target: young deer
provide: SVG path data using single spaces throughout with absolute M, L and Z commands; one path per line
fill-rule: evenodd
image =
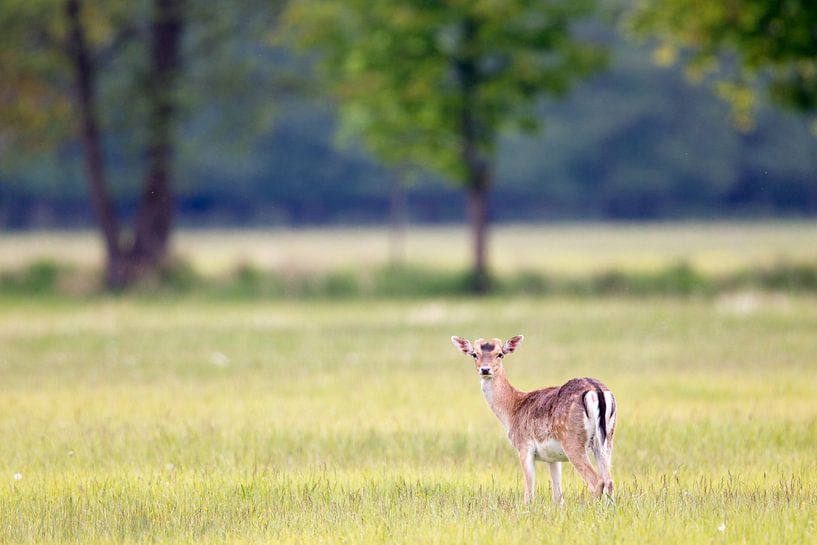
M 546 461 L 549 465 L 554 503 L 561 503 L 561 461 L 570 461 L 587 483 L 596 499 L 604 493 L 612 497 L 613 487 L 611 472 L 613 441 L 616 416 L 616 405 L 614 396 L 603 384 L 592 378 L 571 379 L 560 387 L 549 387 L 525 393 L 513 387 L 506 377 L 502 364 L 503 356 L 515 352 L 524 337 L 519 334 L 504 343 L 499 339 L 478 339 L 472 344 L 469 340 L 455 336 L 450 339 L 460 351 L 474 358 L 476 369 L 481 379 L 482 391 L 490 407 L 508 432 L 509 440 L 517 450 L 525 481 L 525 504 L 534 498 L 535 474 L 534 460 Z M 593 451 L 598 471 L 594 469 L 588 457 L 587 450 Z

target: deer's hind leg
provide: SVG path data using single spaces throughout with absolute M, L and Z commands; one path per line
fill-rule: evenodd
M 596 460 L 596 465 L 600 474 L 603 484 L 602 492 L 613 499 L 613 483 L 611 471 L 611 467 L 612 463 L 611 456 L 612 440 L 602 444 L 599 438 L 595 437 L 591 441 L 591 449 Z
M 607 438 L 605 457 L 605 463 L 608 473 L 608 475 L 606 479 L 604 492 L 612 498 L 614 497 L 614 488 L 612 476 L 612 464 L 613 442 L 614 431 L 612 429 Z
M 586 413 L 583 403 L 573 405 L 568 421 L 568 428 L 562 441 L 563 449 L 567 458 L 580 474 L 587 484 L 596 499 L 604 493 L 605 479 L 595 470 L 590 461 L 587 450 L 589 445 L 589 441 L 593 436 L 596 424 Z
M 604 489 L 604 481 L 593 467 L 588 457 L 585 445 L 581 442 L 575 440 L 568 444 L 563 444 L 563 448 L 566 456 L 570 462 L 576 469 L 585 481 L 596 499 L 600 497 Z

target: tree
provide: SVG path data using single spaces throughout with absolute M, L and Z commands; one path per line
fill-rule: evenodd
M 388 163 L 434 170 L 466 189 L 473 247 L 473 278 L 475 291 L 485 291 L 490 286 L 486 250 L 490 188 L 493 183 L 498 135 L 503 128 L 514 125 L 531 128 L 535 125 L 532 108 L 543 95 L 564 96 L 573 82 L 591 74 L 604 63 L 602 48 L 574 37 L 571 27 L 594 9 L 593 0 L 560 0 L 546 3 L 539 0 L 454 0 L 429 2 L 422 0 L 384 0 L 376 3 L 363 0 L 311 0 L 293 3 L 286 19 L 297 43 L 320 52 L 323 77 L 341 104 L 342 124 L 350 131 L 359 135 L 370 150 Z
M 811 0 L 733 0 L 722 2 L 712 2 L 705 0 L 642 0 L 633 11 L 629 23 L 638 34 L 656 39 L 660 43 L 655 53 L 658 60 L 668 64 L 675 60 L 680 49 L 689 52 L 688 67 L 697 78 L 717 71 L 718 93 L 732 104 L 736 120 L 743 127 L 751 127 L 753 110 L 756 103 L 755 90 L 760 83 L 765 86 L 773 102 L 793 110 L 808 113 L 817 112 L 817 4 Z
M 123 289 L 146 272 L 155 269 L 166 258 L 172 217 L 171 174 L 174 123 L 177 116 L 176 98 L 185 15 L 183 0 L 153 0 L 147 13 L 125 2 L 85 2 L 81 0 L 40 0 L 20 3 L 3 11 L 0 28 L 8 41 L 4 46 L 6 54 L 0 61 L 3 71 L 14 75 L 5 90 L 8 97 L 3 110 L 14 113 L 13 133 L 26 135 L 37 128 L 26 104 L 30 99 L 24 83 L 28 82 L 45 96 L 73 96 L 77 114 L 71 116 L 69 108 L 60 108 L 37 120 L 44 130 L 76 125 L 79 133 L 90 199 L 105 242 L 106 256 L 106 285 L 113 290 Z M 149 114 L 145 120 L 148 137 L 146 173 L 143 196 L 138 208 L 133 233 L 127 237 L 123 232 L 111 191 L 105 161 L 100 80 L 109 63 L 139 37 L 146 38 L 150 45 L 150 53 L 140 86 Z M 55 131 L 55 144 L 67 136 L 60 131 Z
M 128 240 L 123 237 L 113 201 L 108 190 L 99 124 L 98 87 L 98 69 L 86 36 L 87 32 L 82 16 L 80 0 L 67 0 L 65 8 L 68 27 L 67 53 L 71 64 L 81 123 L 82 143 L 91 198 L 105 240 L 107 261 L 106 284 L 110 289 L 121 290 L 147 272 L 161 265 L 167 255 L 172 216 L 171 165 L 174 150 L 172 134 L 177 111 L 176 94 L 180 68 L 181 43 L 184 26 L 183 0 L 155 0 L 150 25 L 150 53 L 144 87 L 145 99 L 149 109 L 147 121 L 149 137 L 147 156 L 148 165 L 143 194 L 138 209 L 132 237 Z M 116 40 L 124 40 L 132 29 L 125 27 L 116 36 Z
M 111 290 L 121 290 L 161 267 L 168 257 L 174 210 L 172 187 L 183 111 L 195 102 L 197 84 L 215 82 L 218 77 L 200 77 L 198 81 L 190 74 L 197 70 L 211 76 L 220 72 L 235 73 L 235 58 L 224 58 L 218 48 L 233 48 L 246 34 L 259 39 L 278 12 L 259 0 L 244 0 L 231 4 L 230 9 L 199 0 L 151 0 L 145 3 L 122 0 L 10 0 L 13 4 L 0 11 L 0 71 L 5 77 L 0 79 L 0 119 L 9 122 L 0 133 L 0 145 L 22 139 L 52 150 L 79 133 L 90 201 L 99 224 L 106 251 L 105 285 Z M 106 160 L 106 149 L 116 140 L 138 149 L 145 166 L 132 229 L 125 228 L 117 206 L 114 185 Z M 41 115 L 37 109 L 53 100 L 54 106 Z M 218 94 L 218 90 L 204 86 L 200 94 Z M 73 96 L 74 109 L 68 107 L 64 96 Z M 233 51 L 240 56 L 247 51 Z

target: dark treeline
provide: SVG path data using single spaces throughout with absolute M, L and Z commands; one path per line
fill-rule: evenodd
M 806 119 L 777 109 L 761 109 L 754 130 L 742 133 L 726 122 L 730 109 L 703 85 L 690 84 L 679 68 L 662 68 L 651 62 L 651 49 L 610 37 L 612 63 L 607 70 L 579 86 L 567 100 L 541 103 L 542 132 L 532 135 L 508 132 L 501 143 L 496 183 L 491 192 L 491 216 L 498 221 L 529 221 L 563 219 L 648 219 L 702 217 L 810 216 L 817 213 L 817 143 Z M 374 224 L 388 221 L 392 174 L 359 148 L 336 145 L 333 107 L 320 98 L 308 100 L 291 92 L 276 98 L 275 122 L 256 134 L 237 134 L 250 145 L 235 146 L 232 132 L 244 133 L 240 126 L 228 125 L 216 134 L 202 136 L 200 126 L 186 125 L 175 199 L 180 224 L 194 226 L 296 225 L 338 223 Z M 0 227 L 11 228 L 91 226 L 95 221 L 87 197 L 79 148 L 68 144 L 49 154 L 48 161 L 38 154 L 5 162 L 0 185 Z M 461 221 L 464 216 L 464 199 L 459 192 L 430 175 L 407 181 L 408 217 L 415 222 Z M 110 161 L 117 178 L 115 190 L 119 207 L 126 218 L 138 203 L 138 173 L 125 154 L 111 155 Z M 206 104 L 206 117 L 220 117 L 224 105 L 215 102 Z M 270 63 L 291 67 L 291 58 L 278 51 Z

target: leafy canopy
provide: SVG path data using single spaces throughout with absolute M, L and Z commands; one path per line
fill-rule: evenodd
M 439 1 L 417 0 L 306 0 L 292 3 L 286 17 L 292 38 L 303 47 L 320 52 L 321 75 L 340 104 L 343 135 L 361 138 L 367 147 L 387 163 L 425 167 L 461 182 L 467 181 L 467 168 L 462 158 L 462 118 L 465 108 L 473 114 L 477 150 L 486 158 L 495 157 L 498 131 L 507 126 L 535 128 L 537 123 L 532 108 L 542 95 L 562 96 L 567 93 L 572 83 L 599 68 L 605 59 L 602 48 L 572 36 L 571 25 L 594 10 L 594 0 L 453 0 Z M 465 91 L 465 79 L 471 90 Z
M 244 148 L 248 139 L 271 124 L 276 101 L 270 99 L 270 92 L 278 94 L 287 83 L 271 61 L 272 51 L 265 39 L 284 7 L 284 0 L 235 0 L 228 4 L 196 0 L 184 1 L 185 22 L 182 76 L 175 85 L 174 98 L 184 136 L 177 141 L 183 161 L 198 161 L 191 150 L 207 145 Z M 76 82 L 71 59 L 71 45 L 65 0 L 5 0 L 0 13 L 0 155 L 3 159 L 0 174 L 28 180 L 39 177 L 38 167 L 47 163 L 51 169 L 65 170 L 65 161 L 57 164 L 55 151 L 68 149 L 78 138 L 79 121 L 74 101 Z M 94 66 L 94 89 L 98 104 L 98 115 L 108 161 L 117 174 L 110 179 L 114 194 L 135 192 L 140 185 L 143 160 L 149 137 L 149 92 L 152 83 L 148 62 L 154 3 L 146 0 L 84 0 L 80 2 L 79 18 L 86 36 L 89 55 Z M 65 184 L 66 175 L 49 176 L 53 185 Z M 75 155 L 68 153 L 73 168 Z
M 817 3 L 812 0 L 728 0 L 715 2 L 710 0 L 641 0 L 637 5 L 630 23 L 638 33 L 655 37 L 660 43 L 657 53 L 658 59 L 667 63 L 673 62 L 679 49 L 691 50 L 689 67 L 698 76 L 720 69 L 718 92 L 733 105 L 738 123 L 747 126 L 751 124 L 751 114 L 756 102 L 754 91 L 758 78 L 766 84 L 771 100 L 785 107 L 802 112 L 817 112 Z

